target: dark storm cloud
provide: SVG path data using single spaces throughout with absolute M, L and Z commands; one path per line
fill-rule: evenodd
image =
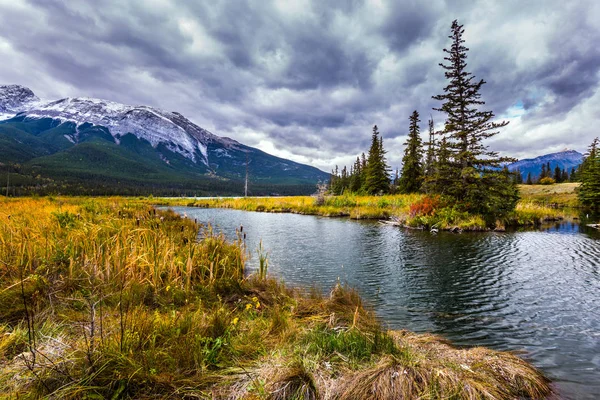
M 598 125 L 600 48 L 599 7 L 593 0 L 566 3 L 558 0 L 479 2 L 453 0 L 277 1 L 242 1 L 178 2 L 172 0 L 132 1 L 116 0 L 92 1 L 27 1 L 0 0 L 0 72 L 5 82 L 26 84 L 42 97 L 93 96 L 128 103 L 150 105 L 181 112 L 205 128 L 280 155 L 328 169 L 337 164 L 348 164 L 369 145 L 372 125 L 377 124 L 385 139 L 392 166 L 399 166 L 410 113 L 416 108 L 421 114 L 423 132 L 430 113 L 438 126 L 443 123 L 443 116 L 431 110 L 440 104 L 431 98 L 445 87 L 443 71 L 437 64 L 443 61 L 442 47 L 448 46 L 449 25 L 456 18 L 465 25 L 469 68 L 478 79 L 486 79 L 482 92 L 486 108 L 512 123 L 490 142 L 501 153 L 522 157 L 572 147 L 582 151 L 595 135 L 588 127 Z

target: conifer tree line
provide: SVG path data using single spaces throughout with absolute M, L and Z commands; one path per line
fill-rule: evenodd
M 579 172 L 581 184 L 578 190 L 578 197 L 579 201 L 583 206 L 595 209 L 600 209 L 600 139 L 596 137 L 590 146 L 586 157 L 580 167 Z
M 386 153 L 383 146 L 383 139 L 378 130 L 377 124 L 375 125 L 372 132 L 371 145 L 368 152 L 368 157 L 363 153 L 348 170 L 345 165 L 340 172 L 337 166 L 332 173 L 330 183 L 330 192 L 337 195 L 347 192 L 371 194 L 385 194 L 390 192 L 390 182 L 389 175 L 391 170 L 387 163 L 385 155 Z
M 539 175 L 532 176 L 531 172 L 528 172 L 526 179 L 524 181 L 522 174 L 518 169 L 513 171 L 517 184 L 524 183 L 529 185 L 543 183 L 553 183 L 576 182 L 580 181 L 579 174 L 581 166 L 577 167 L 573 167 L 569 172 L 565 167 L 561 169 L 558 164 L 552 169 L 549 161 L 542 165 Z
M 498 129 L 508 125 L 506 121 L 494 122 L 494 112 L 482 110 L 481 88 L 485 83 L 484 79 L 477 81 L 471 72 L 467 70 L 467 48 L 464 44 L 464 27 L 454 20 L 451 27 L 451 47 L 444 50 L 444 62 L 439 64 L 443 68 L 447 82 L 441 94 L 432 97 L 442 103 L 435 110 L 445 115 L 443 128 L 435 132 L 432 118 L 428 122 L 428 141 L 423 144 L 420 133 L 420 116 L 416 109 L 409 118 L 401 173 L 390 181 L 381 136 L 378 140 L 375 126 L 369 155 L 358 159 L 348 172 L 345 166 L 341 172 L 336 169 L 332 174 L 331 191 L 336 195 L 346 191 L 373 194 L 396 192 L 407 193 L 420 192 L 443 196 L 464 211 L 481 214 L 492 219 L 514 209 L 518 200 L 516 183 L 520 180 L 504 166 L 513 159 L 498 156 L 496 152 L 489 150 L 483 141 L 499 133 Z

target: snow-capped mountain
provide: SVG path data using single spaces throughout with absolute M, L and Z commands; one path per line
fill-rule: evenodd
M 575 168 L 583 162 L 584 155 L 574 150 L 566 149 L 560 152 L 543 155 L 532 159 L 523 159 L 508 165 L 508 169 L 511 171 L 519 170 L 524 179 L 526 179 L 527 175 L 531 174 L 532 179 L 537 179 L 541 173 L 542 165 L 550 164 L 551 172 L 557 165 L 561 170 L 565 170 L 570 173 L 572 168 Z
M 174 171 L 189 178 L 192 172 L 207 177 L 229 180 L 244 179 L 248 167 L 253 181 L 260 181 L 266 184 L 311 184 L 328 178 L 328 174 L 315 168 L 273 156 L 228 138 L 218 136 L 198 126 L 177 112 L 170 112 L 147 106 L 132 106 L 100 99 L 83 97 L 67 98 L 51 101 L 40 100 L 29 88 L 17 85 L 0 85 L 0 158 L 39 167 L 43 170 L 49 164 L 56 169 L 58 163 L 63 168 L 92 170 L 108 158 L 115 157 L 144 164 L 151 162 L 153 171 L 162 176 L 172 175 Z M 112 162 L 101 168 L 111 168 Z M 4 152 L 1 145 L 4 141 Z
M 22 111 L 32 104 L 39 102 L 41 100 L 29 89 L 19 85 L 0 85 L 0 118 L 3 119 L 9 118 L 13 116 L 18 112 Z
M 208 142 L 215 142 L 220 143 L 224 146 L 231 146 L 237 143 L 230 139 L 223 139 L 199 127 L 177 112 L 169 112 L 146 106 L 131 106 L 99 99 L 82 97 L 78 98 L 66 98 L 54 101 L 40 101 L 29 88 L 17 85 L 0 86 L 0 108 L 3 112 L 3 119 L 11 118 L 18 114 L 23 115 L 28 119 L 38 119 L 49 118 L 63 122 L 71 122 L 78 126 L 87 123 L 106 127 L 118 143 L 121 136 L 130 133 L 141 139 L 147 140 L 154 148 L 162 143 L 171 151 L 178 153 L 195 162 L 201 162 L 208 166 L 207 149 Z M 77 144 L 78 137 L 74 135 L 68 139 Z

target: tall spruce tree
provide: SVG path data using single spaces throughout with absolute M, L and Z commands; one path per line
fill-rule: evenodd
M 364 188 L 367 193 L 374 194 L 387 193 L 389 190 L 389 178 L 387 174 L 389 169 L 385 161 L 385 154 L 383 150 L 383 143 L 379 136 L 377 125 L 374 125 L 373 129 L 371 146 L 369 152 L 365 170 L 365 177 Z
M 442 107 L 435 109 L 446 114 L 445 128 L 441 133 L 447 140 L 446 144 L 449 154 L 448 167 L 446 172 L 438 171 L 449 184 L 443 192 L 454 198 L 458 206 L 468 211 L 483 214 L 490 221 L 514 209 L 518 200 L 518 191 L 513 179 L 501 167 L 502 163 L 512 161 L 512 159 L 499 157 L 497 153 L 489 150 L 482 141 L 499 133 L 497 129 L 506 126 L 508 122 L 493 122 L 494 115 L 493 111 L 482 111 L 478 108 L 485 103 L 480 98 L 480 90 L 485 81 L 474 81 L 474 76 L 466 70 L 467 48 L 464 44 L 463 27 L 456 20 L 452 22 L 450 38 L 452 42 L 450 49 L 444 49 L 448 64 L 440 63 L 449 84 L 443 89 L 444 94 L 432 97 L 442 102 Z
M 542 164 L 541 171 L 538 181 L 542 179 L 547 177 L 546 165 L 544 164 Z
M 590 147 L 586 157 L 579 170 L 579 177 L 581 181 L 581 184 L 578 191 L 578 199 L 583 206 L 598 209 L 600 208 L 600 142 L 599 138 L 595 138 Z
M 360 160 L 358 156 L 354 164 L 353 172 L 350 183 L 350 191 L 354 193 L 355 193 L 359 192 L 362 186 L 362 176 L 363 178 L 362 165 Z
M 419 120 L 419 114 L 415 109 L 409 118 L 410 123 L 408 137 L 405 143 L 406 147 L 402 161 L 403 165 L 399 183 L 399 189 L 401 193 L 414 193 L 420 190 L 423 180 L 423 167 L 422 163 L 423 151 L 422 140 L 420 136 Z
M 556 183 L 558 183 L 562 182 L 562 172 L 558 164 L 557 164 L 554 169 L 553 178 L 554 179 Z
M 434 174 L 435 152 L 435 138 L 434 125 L 433 118 L 430 118 L 428 122 L 428 127 L 429 139 L 427 143 L 427 152 L 425 165 L 424 172 L 426 177 L 430 177 Z

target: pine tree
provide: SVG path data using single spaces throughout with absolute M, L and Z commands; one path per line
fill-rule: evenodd
M 528 185 L 532 185 L 533 183 L 531 173 L 532 172 L 528 172 L 527 178 L 526 180 L 526 184 Z
M 435 140 L 434 123 L 431 117 L 428 122 L 428 126 L 429 138 L 428 142 L 426 143 L 428 147 L 427 152 L 425 166 L 425 176 L 430 177 L 434 174 L 435 152 Z
M 517 184 L 523 184 L 523 177 L 521 171 L 518 169 L 517 169 L 513 172 L 514 176 L 514 182 Z
M 355 193 L 359 192 L 362 186 L 362 175 L 363 177 L 362 168 L 361 162 L 358 156 L 355 162 L 352 175 L 350 185 L 350 191 L 354 193 Z
M 437 151 L 437 157 L 434 163 L 434 169 L 432 177 L 425 180 L 426 187 L 425 188 L 427 193 L 435 193 L 445 195 L 449 187 L 458 178 L 454 175 L 457 170 L 452 163 L 451 158 L 451 153 L 448 147 L 446 136 L 439 141 L 439 148 Z
M 540 176 L 538 180 L 538 182 L 542 179 L 546 177 L 547 177 L 547 173 L 546 166 L 545 164 L 542 164 Z
M 450 155 L 448 167 L 450 172 L 443 177 L 449 184 L 445 191 L 449 196 L 453 197 L 459 206 L 468 211 L 485 215 L 490 222 L 496 217 L 514 209 L 518 198 L 518 192 L 512 178 L 500 168 L 503 162 L 513 161 L 512 159 L 499 157 L 497 153 L 490 150 L 483 144 L 483 140 L 498 134 L 497 129 L 506 126 L 508 122 L 493 122 L 494 115 L 493 111 L 482 111 L 477 108 L 485 103 L 480 98 L 480 90 L 485 81 L 474 81 L 474 76 L 466 70 L 467 65 L 466 61 L 468 48 L 464 46 L 463 27 L 456 20 L 452 22 L 450 38 L 452 42 L 450 49 L 443 49 L 448 56 L 444 58 L 450 64 L 440 64 L 445 71 L 445 76 L 450 83 L 443 89 L 444 94 L 432 97 L 444 103 L 437 110 L 446 114 L 445 128 L 441 133 L 447 140 L 447 147 Z
M 383 151 L 383 144 L 379 137 L 379 133 L 376 124 L 373 128 L 372 141 L 366 165 L 365 178 L 365 182 L 364 186 L 366 193 L 373 194 L 387 193 L 389 190 L 389 179 L 386 172 L 389 170 L 385 162 L 385 154 Z
M 579 176 L 580 174 L 581 184 L 578 191 L 578 198 L 580 203 L 584 206 L 596 209 L 600 208 L 600 141 L 597 137 L 590 146 L 587 156 L 581 166 Z
M 401 193 L 415 193 L 421 188 L 423 177 L 423 171 L 422 158 L 423 154 L 422 141 L 420 136 L 419 119 L 419 114 L 415 109 L 409 118 L 410 123 L 408 137 L 405 143 L 406 147 L 402 161 L 403 162 L 402 171 L 399 183 L 399 189 Z
M 556 183 L 558 183 L 562 182 L 562 172 L 558 164 L 557 164 L 554 169 L 553 179 L 554 179 Z
M 580 166 L 576 167 L 573 167 L 569 176 L 569 181 L 572 182 L 578 182 L 579 180 L 579 172 Z

